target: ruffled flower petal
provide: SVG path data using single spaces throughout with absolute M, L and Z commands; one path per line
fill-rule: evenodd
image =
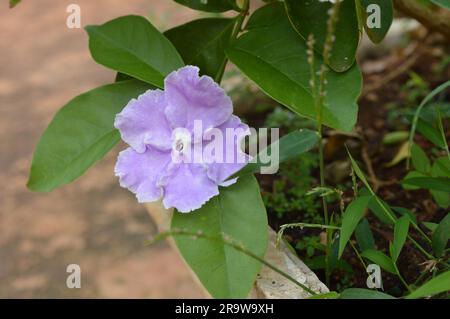
M 136 152 L 141 153 L 146 152 L 146 146 L 150 145 L 162 150 L 169 150 L 171 147 L 171 129 L 165 115 L 166 102 L 163 91 L 159 90 L 148 90 L 136 99 L 132 99 L 122 111 L 121 113 L 117 114 L 114 125 L 120 132 L 122 139 L 133 148 Z
M 250 135 L 250 131 L 248 125 L 244 124 L 237 116 L 232 115 L 225 123 L 217 128 L 222 132 L 223 140 L 223 161 L 221 162 L 216 161 L 212 158 L 208 158 L 208 152 L 204 152 L 204 160 L 208 162 L 207 166 L 208 177 L 221 186 L 228 186 L 234 183 L 237 179 L 226 180 L 228 178 L 246 165 L 251 159 L 249 155 L 242 151 L 241 144 L 246 135 Z M 226 129 L 233 129 L 229 132 L 235 132 L 227 136 Z M 214 143 L 214 140 L 204 144 L 204 149 L 208 143 Z
M 163 204 L 165 208 L 175 207 L 179 212 L 186 213 L 198 209 L 210 199 L 219 194 L 218 185 L 207 176 L 206 169 L 202 164 L 188 164 L 182 163 L 180 164 L 173 164 L 170 169 L 170 174 L 163 183 L 164 191 L 164 195 Z
M 133 148 L 128 148 L 120 153 L 115 168 L 115 175 L 119 177 L 120 185 L 121 186 L 136 194 L 139 203 L 154 201 L 160 199 L 163 195 L 163 190 L 161 186 L 158 182 L 161 174 L 167 167 L 171 160 L 170 152 L 162 151 L 148 147 L 144 153 L 137 153 Z
M 207 76 L 199 76 L 199 67 L 187 66 L 169 74 L 165 80 L 165 95 L 167 103 L 166 112 L 167 117 L 173 128 L 182 127 L 192 131 L 194 127 L 194 120 L 200 120 L 202 124 L 203 130 L 219 126 L 229 118 L 233 111 L 231 99 L 227 96 L 224 90 L 211 78 Z

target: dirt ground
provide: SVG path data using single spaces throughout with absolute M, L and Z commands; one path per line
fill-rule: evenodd
M 144 247 L 144 241 L 156 233 L 155 225 L 148 216 L 143 206 L 139 205 L 131 194 L 120 188 L 113 172 L 116 157 L 121 145 L 74 183 L 47 194 L 38 194 L 28 191 L 25 186 L 34 148 L 41 134 L 57 110 L 73 97 L 85 91 L 113 80 L 115 73 L 96 64 L 90 57 L 86 34 L 83 29 L 66 28 L 67 6 L 72 3 L 80 4 L 82 26 L 101 23 L 121 15 L 134 14 L 146 15 L 161 29 L 190 20 L 195 13 L 170 1 L 69 0 L 23 0 L 16 8 L 9 10 L 5 0 L 0 5 L 0 141 L 2 148 L 0 159 L 0 298 L 112 298 L 116 297 L 155 298 L 193 298 L 202 296 L 177 254 L 164 243 L 151 247 Z M 67 289 L 66 284 L 66 266 L 73 263 L 81 266 L 81 289 Z

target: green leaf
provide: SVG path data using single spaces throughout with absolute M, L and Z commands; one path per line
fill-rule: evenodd
M 409 139 L 409 145 L 412 146 L 416 128 L 418 124 L 420 114 L 425 105 L 426 105 L 437 95 L 444 91 L 449 87 L 450 87 L 450 80 L 443 83 L 437 87 L 424 98 L 415 112 L 412 122 Z M 437 130 L 440 141 L 441 139 L 440 134 Z M 445 148 L 445 143 L 443 143 Z
M 408 234 L 409 228 L 410 217 L 406 215 L 405 215 L 396 220 L 394 230 L 394 240 L 392 246 L 392 256 L 391 256 L 394 263 L 396 263 L 396 262 L 405 243 Z
M 376 195 L 375 194 L 372 189 L 365 176 L 365 175 L 360 168 L 354 159 L 351 154 L 347 148 L 347 152 L 351 162 L 352 167 L 357 177 L 362 181 L 364 185 L 369 191 L 372 195 Z
M 449 178 L 439 177 L 412 177 L 404 179 L 401 183 L 403 184 L 401 185 L 407 185 L 418 186 L 422 188 L 439 191 L 450 193 L 450 180 Z
M 450 10 L 450 0 L 432 0 L 430 1 L 437 5 Z
M 395 215 L 389 205 L 383 200 L 376 196 L 374 196 L 371 201 L 370 201 L 368 206 L 372 213 L 381 221 L 386 224 L 391 225 L 393 224 L 393 218 Z M 391 217 L 388 216 L 390 215 Z
M 131 15 L 117 18 L 99 26 L 87 26 L 86 29 L 89 35 L 89 46 L 93 59 L 100 64 L 117 71 L 162 88 L 164 77 L 174 70 L 178 69 L 184 65 L 183 61 L 169 40 L 162 35 L 145 17 Z
M 396 268 L 392 260 L 388 256 L 377 250 L 370 249 L 362 252 L 361 255 L 362 256 L 368 259 L 378 265 L 385 270 L 393 274 L 397 274 Z
M 432 240 L 432 244 L 433 250 L 436 256 L 441 258 L 447 246 L 449 238 L 450 238 L 450 213 L 448 213 L 442 220 L 437 227 L 433 233 Z
M 340 299 L 396 299 L 396 298 L 390 295 L 374 290 L 365 289 L 359 288 L 348 288 L 343 291 L 340 295 Z
M 354 231 L 359 222 L 363 216 L 369 201 L 371 200 L 372 196 L 363 196 L 356 199 L 349 204 L 344 213 L 343 216 L 341 229 L 339 241 L 339 247 L 338 258 L 341 258 L 343 252 L 347 243 Z
M 442 138 L 440 133 L 439 130 L 429 123 L 420 118 L 419 118 L 417 122 L 417 131 L 426 138 L 434 144 L 439 147 L 443 149 L 446 147 L 445 143 Z
M 235 10 L 239 11 L 238 7 L 235 0 L 206 0 L 208 1 L 202 0 L 175 0 L 175 2 L 196 10 L 204 11 L 209 12 L 223 12 L 231 10 Z
M 403 216 L 407 216 L 409 218 L 410 222 L 416 225 L 417 225 L 417 219 L 415 214 L 410 210 L 403 207 L 392 207 L 392 209 Z
M 265 208 L 262 201 L 258 184 L 253 176 L 239 177 L 237 184 L 220 189 L 220 195 L 213 198 L 201 208 L 194 212 L 188 214 L 174 213 L 171 228 L 185 229 L 196 232 L 200 231 L 211 236 L 219 236 L 224 233 L 239 242 L 256 255 L 263 257 L 267 246 L 267 218 Z M 205 287 L 214 298 L 246 298 L 261 266 L 259 262 L 227 245 L 221 242 L 198 238 L 175 237 L 175 241 L 183 257 Z
M 292 132 L 286 135 L 263 150 L 257 155 L 254 163 L 252 162 L 248 164 L 239 171 L 232 175 L 229 179 L 239 176 L 260 172 L 261 168 L 267 166 L 270 164 L 275 167 L 279 167 L 279 164 L 296 157 L 310 150 L 316 146 L 319 139 L 317 133 L 310 130 L 304 129 L 302 130 Z M 273 152 L 278 152 L 279 156 L 273 158 L 273 163 L 267 163 L 269 158 L 266 158 Z
M 430 280 L 407 296 L 405 297 L 408 299 L 414 299 L 431 296 L 441 293 L 445 292 L 450 291 L 450 271 L 446 271 Z
M 431 165 L 429 160 L 427 156 L 423 150 L 416 144 L 413 144 L 411 148 L 411 154 L 412 162 L 416 170 L 422 173 L 427 173 L 430 171 Z
M 183 58 L 186 65 L 195 65 L 199 67 L 202 74 L 209 75 L 217 81 L 219 80 L 226 62 L 225 49 L 229 44 L 235 23 L 236 19 L 214 18 L 207 18 L 193 21 L 166 31 L 164 34 L 173 44 Z
M 433 233 L 437 228 L 438 226 L 438 224 L 430 222 L 422 222 L 423 225 Z
M 87 92 L 73 99 L 59 110 L 43 134 L 35 151 L 27 186 L 32 190 L 44 192 L 50 191 L 59 186 L 69 183 L 81 175 L 92 165 L 106 154 L 120 139 L 119 133 L 113 126 L 115 115 L 120 112 L 130 99 L 135 98 L 150 87 L 146 84 L 135 80 L 131 80 L 103 86 Z
M 431 176 L 436 177 L 445 177 L 450 178 L 450 160 L 446 157 L 440 157 L 435 160 L 431 168 Z M 442 208 L 446 208 L 450 206 L 450 194 L 447 192 L 432 190 L 430 192 L 438 205 Z
M 310 85 L 310 67 L 307 61 L 307 46 L 305 42 L 292 28 L 283 7 L 283 3 L 274 3 L 257 10 L 252 16 L 248 25 L 248 31 L 241 36 L 226 51 L 227 56 L 243 73 L 251 79 L 267 94 L 296 113 L 313 120 L 317 120 L 315 104 Z M 351 131 L 356 121 L 357 113 L 357 99 L 361 91 L 361 73 L 356 65 L 345 73 L 327 72 L 328 83 L 326 87 L 327 94 L 325 100 L 323 111 L 323 124 L 344 131 Z M 315 64 L 319 69 L 321 62 L 321 58 L 316 55 Z
M 390 132 L 383 136 L 383 144 L 388 145 L 392 144 L 396 144 L 403 141 L 407 140 L 407 139 L 409 135 L 409 131 L 397 131 L 393 132 Z
M 425 177 L 426 175 L 417 171 L 410 171 L 404 178 L 404 180 L 412 178 L 421 177 Z M 418 186 L 403 184 L 402 183 L 402 187 L 407 190 L 417 190 L 421 188 Z
M 314 49 L 322 56 L 327 34 L 327 26 L 329 17 L 328 13 L 332 6 L 330 2 L 326 2 L 303 0 L 285 0 L 286 8 L 289 18 L 294 28 L 306 40 L 310 34 L 314 34 L 315 44 Z M 357 13 L 354 1 L 343 1 L 340 7 L 338 20 L 335 26 L 335 30 L 334 34 L 335 40 L 333 44 L 329 64 L 332 69 L 338 72 L 343 72 L 350 68 L 355 62 L 355 56 L 359 41 L 360 34 L 359 33 Z
M 362 17 L 364 28 L 368 36 L 372 42 L 377 43 L 381 42 L 384 38 L 388 31 L 392 23 L 393 19 L 393 7 L 392 0 L 359 0 L 361 4 Z
M 358 244 L 360 250 L 363 251 L 369 249 L 376 249 L 375 241 L 368 221 L 366 218 L 363 218 L 356 228 L 355 231 L 355 237 Z

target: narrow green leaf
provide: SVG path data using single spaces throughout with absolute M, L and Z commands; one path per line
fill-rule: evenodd
M 376 249 L 375 241 L 368 221 L 367 218 L 363 218 L 356 228 L 355 231 L 355 237 L 358 244 L 360 250 L 362 251 L 370 249 Z
M 385 270 L 393 274 L 397 274 L 395 265 L 394 264 L 392 260 L 388 256 L 381 252 L 377 250 L 375 250 L 369 249 L 369 250 L 362 251 L 361 256 L 368 259 L 378 265 Z
M 275 167 L 279 167 L 279 164 L 296 157 L 310 150 L 316 146 L 319 138 L 316 132 L 306 129 L 296 131 L 289 133 L 260 152 L 256 157 L 256 161 L 248 164 L 229 178 L 231 179 L 237 176 L 242 176 L 248 174 L 256 173 L 260 171 L 262 167 L 268 166 L 269 164 Z M 279 156 L 272 157 L 273 163 L 268 163 L 271 154 L 278 151 Z
M 340 295 L 340 299 L 396 299 L 396 298 L 390 295 L 374 290 L 365 289 L 359 288 L 348 288 L 343 291 Z
M 225 49 L 229 44 L 236 20 L 235 19 L 215 18 L 207 18 L 192 21 L 186 24 L 176 27 L 165 32 L 164 35 L 171 41 L 182 57 L 186 65 L 195 65 L 199 67 L 201 74 L 208 75 L 218 81 L 226 62 Z
M 369 191 L 372 195 L 375 195 L 373 191 L 364 174 L 354 159 L 349 151 L 347 150 L 348 155 L 350 159 L 352 167 L 357 177 L 362 181 L 365 186 Z
M 220 195 L 213 198 L 201 208 L 194 212 L 188 214 L 174 213 L 171 225 L 172 229 L 184 229 L 195 232 L 202 232 L 211 236 L 219 236 L 223 233 L 237 241 L 258 256 L 263 257 L 267 246 L 267 216 L 256 179 L 252 176 L 239 177 L 238 182 L 231 186 L 220 189 Z M 175 237 L 176 244 L 185 260 L 211 295 L 215 298 L 246 298 L 261 266 L 258 261 L 246 255 L 223 243 L 200 238 Z
M 148 89 L 149 85 L 135 80 L 131 80 L 103 86 L 87 92 L 75 98 L 62 107 L 43 134 L 35 151 L 27 186 L 32 190 L 44 192 L 50 191 L 59 186 L 69 183 L 81 175 L 92 165 L 106 154 L 120 139 L 120 135 L 113 125 L 115 115 L 120 112 L 130 99 L 134 98 Z
M 450 271 L 446 271 L 430 280 L 407 296 L 406 299 L 414 299 L 431 296 L 441 293 L 445 292 L 450 291 Z
M 286 14 L 282 3 L 277 2 L 265 6 L 255 12 L 249 22 L 248 31 L 238 38 L 226 51 L 228 58 L 247 76 L 251 79 L 267 94 L 299 115 L 306 117 L 315 121 L 317 117 L 315 104 L 310 85 L 310 66 L 307 61 L 307 44 L 293 29 Z M 327 73 L 326 94 L 322 117 L 324 125 L 344 131 L 351 131 L 356 121 L 357 113 L 357 99 L 361 91 L 361 74 L 356 64 L 345 73 L 339 73 L 331 71 Z M 322 62 L 321 56 L 315 55 L 315 65 L 318 70 Z
M 410 218 L 409 216 L 403 216 L 396 220 L 394 230 L 394 240 L 392 246 L 392 256 L 391 256 L 394 263 L 396 263 L 402 249 L 406 241 L 407 235 L 408 235 Z
M 396 144 L 404 141 L 407 140 L 407 139 L 409 135 L 409 131 L 396 131 L 394 132 L 390 132 L 383 136 L 383 144 L 388 145 L 392 144 Z
M 450 160 L 446 157 L 440 157 L 435 160 L 431 168 L 431 177 L 443 177 L 450 178 Z M 450 206 L 450 193 L 441 191 L 431 190 L 430 191 L 436 202 L 440 207 L 445 209 Z
M 417 122 L 417 127 L 416 127 L 418 132 L 430 141 L 437 146 L 443 149 L 445 149 L 445 143 L 442 139 L 441 135 L 438 129 L 436 128 L 431 124 L 427 122 L 420 118 L 419 118 Z
M 441 258 L 444 252 L 444 251 L 447 247 L 448 241 L 450 237 L 450 213 L 448 213 L 442 220 L 437 227 L 433 233 L 432 240 L 432 246 L 436 256 Z
M 417 171 L 410 171 L 404 178 L 404 180 L 405 180 L 412 178 L 421 177 L 425 177 L 428 176 L 424 174 Z M 415 190 L 420 189 L 420 186 L 411 185 L 407 184 L 401 184 L 404 189 L 409 190 Z
M 89 35 L 89 46 L 93 59 L 100 64 L 117 71 L 162 88 L 164 77 L 172 71 L 178 69 L 184 65 L 183 61 L 176 50 L 167 38 L 166 38 L 144 17 L 131 15 L 117 18 L 99 26 L 88 26 L 85 28 Z
M 378 219 L 384 223 L 389 225 L 393 225 L 395 217 L 395 215 L 389 205 L 383 200 L 376 196 L 374 196 L 371 201 L 370 201 L 368 206 L 371 211 Z
M 410 132 L 409 141 L 409 145 L 412 146 L 416 128 L 418 123 L 420 114 L 424 106 L 428 104 L 434 97 L 450 87 L 450 80 L 446 82 L 445 82 L 437 87 L 424 98 L 417 109 L 414 115 Z M 441 141 L 440 135 L 438 131 L 439 137 Z
M 372 196 L 366 196 L 357 198 L 348 205 L 343 216 L 341 230 L 339 240 L 339 247 L 338 258 L 341 258 L 343 252 L 347 243 L 354 231 L 359 222 L 363 216 L 369 201 L 371 200 Z
M 410 210 L 403 207 L 392 207 L 392 209 L 403 216 L 407 216 L 409 218 L 410 222 L 416 225 L 417 225 L 417 218 L 415 214 Z
M 438 224 L 430 222 L 422 222 L 423 225 L 427 228 L 428 228 L 433 234 L 436 229 L 437 229 L 438 225 Z
M 414 145 L 411 148 L 411 156 L 412 162 L 416 170 L 422 173 L 427 173 L 430 171 L 431 165 L 429 160 L 427 156 L 423 150 L 416 144 L 412 144 Z
M 202 0 L 174 0 L 178 3 L 193 9 L 202 11 L 211 12 L 223 12 L 231 10 L 235 10 L 240 11 L 236 4 L 236 0 L 206 0 L 208 1 Z
M 334 35 L 335 39 L 333 43 L 330 60 L 327 62 L 334 71 L 341 72 L 345 71 L 351 67 L 355 60 L 355 56 L 359 41 L 359 33 L 357 13 L 354 1 L 343 1 L 340 7 L 338 20 L 336 23 Z M 297 32 L 306 40 L 310 34 L 313 34 L 316 41 L 314 48 L 320 55 L 322 54 L 327 34 L 327 26 L 329 18 L 328 13 L 332 6 L 332 4 L 328 2 L 301 0 L 285 0 L 286 8 L 290 21 Z
M 439 177 L 412 177 L 405 179 L 401 182 L 403 185 L 407 185 L 418 186 L 422 188 L 439 191 L 450 193 L 450 180 L 449 178 Z
M 381 42 L 384 38 L 391 26 L 393 19 L 393 5 L 392 0 L 359 0 L 361 4 L 361 8 L 362 14 L 361 16 L 365 31 L 372 42 L 377 43 Z

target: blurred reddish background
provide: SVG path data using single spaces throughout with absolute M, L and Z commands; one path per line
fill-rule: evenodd
M 67 6 L 72 3 L 80 5 L 82 27 L 88 24 L 100 24 L 121 15 L 138 14 L 147 16 L 161 31 L 185 22 L 200 14 L 168 0 L 134 0 L 130 1 L 108 0 L 58 0 L 24 0 L 16 7 L 10 10 L 6 0 L 0 4 L 0 141 L 2 148 L 0 159 L 0 298 L 91 298 L 132 297 L 139 298 L 170 297 L 174 298 L 201 297 L 201 292 L 195 285 L 179 257 L 165 242 L 152 247 L 144 247 L 144 241 L 157 232 L 143 206 L 138 204 L 130 193 L 120 188 L 113 172 L 116 157 L 121 145 L 74 183 L 47 194 L 38 194 L 28 191 L 25 186 L 34 148 L 41 134 L 57 110 L 73 97 L 89 89 L 113 81 L 115 73 L 95 63 L 90 57 L 87 36 L 83 29 L 66 28 Z M 66 284 L 66 266 L 73 263 L 81 266 L 81 289 L 67 289 Z

